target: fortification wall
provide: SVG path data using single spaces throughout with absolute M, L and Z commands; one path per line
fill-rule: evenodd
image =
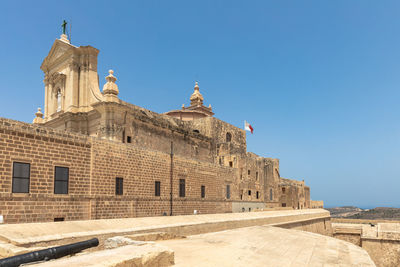
M 238 187 L 235 182 L 238 174 L 236 169 L 178 155 L 174 155 L 171 162 L 171 154 L 137 147 L 133 144 L 126 144 L 94 138 L 83 135 L 57 131 L 52 129 L 0 118 L 0 177 L 0 212 L 4 217 L 5 223 L 53 221 L 56 217 L 66 220 L 74 220 L 152 216 L 170 215 L 170 182 L 172 169 L 173 215 L 192 214 L 195 209 L 201 213 L 223 213 L 232 211 L 231 201 L 239 200 Z M 12 193 L 13 162 L 30 163 L 29 193 Z M 54 172 L 56 166 L 69 168 L 68 194 L 54 194 Z M 123 178 L 123 195 L 115 195 L 116 177 Z M 185 179 L 185 197 L 179 197 L 179 179 Z M 160 182 L 160 196 L 155 196 L 155 180 Z M 205 186 L 205 197 L 201 196 L 201 185 Z M 230 185 L 230 199 L 227 198 L 227 185 Z

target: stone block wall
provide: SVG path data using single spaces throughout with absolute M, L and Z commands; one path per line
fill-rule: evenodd
M 170 181 L 172 173 L 173 208 L 172 215 L 193 214 L 194 209 L 201 213 L 220 213 L 233 211 L 231 202 L 239 199 L 238 188 L 235 182 L 238 178 L 237 169 L 176 155 L 171 156 L 167 153 L 148 150 L 133 145 L 99 139 L 83 135 L 61 132 L 52 129 L 0 118 L 0 212 L 4 217 L 5 223 L 52 221 L 56 218 L 67 220 L 76 220 L 152 216 L 170 215 Z M 12 193 L 12 170 L 13 162 L 30 163 L 30 186 L 29 193 Z M 54 194 L 54 166 L 69 167 L 69 183 L 68 194 Z M 115 186 L 117 177 L 123 179 L 123 195 L 116 195 Z M 179 196 L 179 179 L 185 179 L 185 197 Z M 160 181 L 160 196 L 155 196 L 155 181 Z M 205 198 L 201 197 L 201 185 L 205 185 Z M 226 186 L 230 185 L 230 198 L 227 199 Z

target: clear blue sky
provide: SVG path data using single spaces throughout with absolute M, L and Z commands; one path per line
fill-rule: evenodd
M 279 158 L 282 178 L 304 179 L 311 188 L 312 199 L 325 201 L 326 206 L 345 205 L 357 205 L 363 207 L 386 206 L 400 207 L 400 104 L 400 1 L 327 1 L 171 1 L 53 1 L 3 1 L 0 19 L 0 73 L 1 79 L 0 116 L 31 123 L 38 105 L 43 107 L 44 97 L 43 74 L 39 67 L 55 39 L 60 36 L 62 19 L 72 22 L 72 44 L 77 45 L 92 45 L 100 50 L 98 71 L 102 88 L 108 68 L 114 69 L 122 99 L 160 113 L 188 104 L 195 80 L 199 80 L 200 89 L 205 98 L 206 105 L 212 104 L 216 117 L 242 128 L 244 119 L 253 125 L 255 133 L 248 136 L 248 150 L 263 156 Z

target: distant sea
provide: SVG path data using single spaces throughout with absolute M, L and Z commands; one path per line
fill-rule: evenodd
M 358 206 L 350 205 L 346 205 L 334 206 L 330 205 L 328 206 L 324 206 L 324 208 L 333 208 L 347 206 L 352 206 L 357 207 L 364 210 L 369 209 L 373 209 L 376 207 L 372 206 Z

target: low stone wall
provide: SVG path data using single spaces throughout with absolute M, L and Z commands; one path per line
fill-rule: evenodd
M 359 223 L 359 220 L 354 220 L 351 224 L 348 218 L 345 223 L 332 223 L 333 235 L 334 237 L 357 245 L 365 249 L 378 267 L 396 267 L 400 266 L 400 223 L 381 223 L 373 224 L 370 222 L 367 224 L 363 224 Z
M 13 224 L 7 225 L 0 225 L 0 239 L 18 246 L 28 247 L 37 246 L 47 246 L 65 244 L 72 242 L 76 242 L 95 237 L 99 238 L 101 244 L 107 238 L 118 235 L 128 235 L 140 233 L 161 232 L 172 233 L 176 235 L 183 236 L 193 235 L 259 225 L 271 225 L 291 229 L 298 229 L 323 234 L 330 233 L 326 228 L 330 228 L 329 216 L 329 211 L 310 209 L 308 210 L 273 211 L 242 213 L 235 213 L 203 215 L 172 216 L 136 218 L 100 220 L 48 223 Z

